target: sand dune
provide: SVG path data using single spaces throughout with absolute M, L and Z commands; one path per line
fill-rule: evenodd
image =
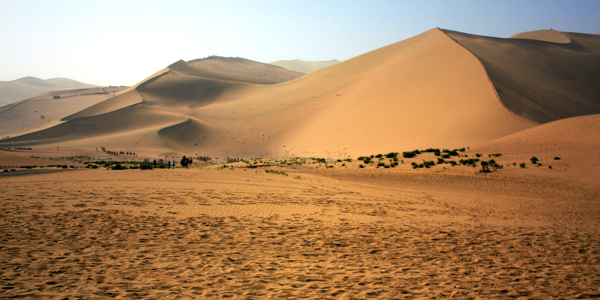
M 272 62 L 269 64 L 282 67 L 286 69 L 303 73 L 310 73 L 320 69 L 325 68 L 340 62 L 339 60 L 321 61 L 307 61 L 301 60 L 295 59 L 297 60 L 283 60 Z
M 571 39 L 563 33 L 558 31 L 552 30 L 540 30 L 536 31 L 526 32 L 516 34 L 510 37 L 511 38 L 526 39 L 530 39 L 550 42 L 557 43 L 562 43 L 566 44 L 571 43 Z
M 0 106 L 6 105 L 16 101 L 28 99 L 46 92 L 64 90 L 88 88 L 94 87 L 94 85 L 79 82 L 74 80 L 63 78 L 57 78 L 45 80 L 34 77 L 25 77 L 12 81 L 0 81 Z
M 476 151 L 495 151 L 508 156 L 515 160 L 527 162 L 530 168 L 536 169 L 536 165 L 530 164 L 529 159 L 534 156 L 540 159 L 546 169 L 550 164 L 556 168 L 561 165 L 566 165 L 557 172 L 543 173 L 567 180 L 574 180 L 599 185 L 600 181 L 600 156 L 597 151 L 600 147 L 600 114 L 595 115 L 583 116 L 564 119 L 548 123 L 501 138 L 476 148 Z
M 118 93 L 125 88 L 112 87 L 114 88 L 100 88 L 82 89 L 48 92 L 29 99 L 20 101 L 0 107 L 0 137 L 13 136 L 19 135 L 53 126 L 61 123 L 60 120 L 69 115 L 80 111 L 90 106 L 97 104 Z M 61 98 L 54 98 L 57 96 Z
M 188 65 L 182 68 L 183 60 L 169 67 L 173 70 L 182 72 L 183 74 L 225 80 L 261 84 L 273 84 L 288 81 L 304 75 L 298 72 L 287 70 L 283 68 L 267 64 L 257 62 L 241 58 L 237 58 L 217 57 L 213 56 L 208 58 L 192 60 L 186 63 Z
M 428 147 L 454 148 L 480 145 L 551 120 L 594 113 L 600 104 L 595 83 L 598 42 L 596 36 L 564 33 L 573 42 L 561 44 L 525 39 L 495 39 L 433 29 L 417 36 L 302 76 L 284 69 L 237 58 L 214 57 L 187 62 L 180 60 L 113 98 L 65 118 L 66 122 L 53 129 L 3 141 L 3 146 L 35 144 L 52 146 L 63 143 L 88 149 L 98 147 L 112 139 L 122 141 L 125 134 L 130 140 L 122 148 L 138 147 L 137 152 L 152 150 L 157 155 L 168 153 L 199 153 L 211 156 L 312 156 L 341 157 Z M 134 113 L 135 123 L 127 113 Z M 542 57 L 543 64 L 533 56 Z
M 471 35 L 450 31 L 444 31 L 451 37 L 474 54 L 482 62 L 504 105 L 513 112 L 538 123 L 543 123 L 569 117 L 600 113 L 600 86 L 597 81 L 600 76 L 600 39 L 599 35 L 553 32 L 537 32 L 518 35 L 520 37 L 544 37 L 549 36 L 558 37 L 563 36 L 572 41 L 567 43 L 565 39 L 559 43 L 519 38 L 503 39 Z

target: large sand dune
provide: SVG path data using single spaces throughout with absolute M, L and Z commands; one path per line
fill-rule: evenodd
M 158 154 L 193 153 L 217 156 L 321 156 L 332 157 L 427 147 L 459 147 L 479 145 L 551 120 L 594 113 L 599 110 L 597 81 L 598 41 L 596 36 L 564 33 L 572 42 L 559 44 L 528 39 L 495 39 L 433 29 L 417 36 L 305 75 L 280 68 L 237 58 L 214 57 L 187 62 L 178 61 L 117 96 L 65 118 L 65 123 L 43 131 L 3 141 L 4 146 L 15 146 L 32 144 L 54 146 L 64 143 L 87 150 L 108 144 L 121 149 Z M 542 67 L 535 56 L 544 57 Z

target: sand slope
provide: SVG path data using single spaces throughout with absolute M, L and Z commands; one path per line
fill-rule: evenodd
M 283 60 L 272 62 L 269 64 L 282 67 L 291 70 L 303 73 L 310 73 L 320 69 L 325 68 L 340 62 L 339 60 L 321 61 L 307 61 L 301 60 L 295 59 L 297 60 Z
M 474 54 L 481 60 L 504 105 L 512 111 L 535 122 L 543 123 L 569 117 L 600 113 L 600 85 L 598 79 L 600 75 L 600 36 L 596 35 L 550 31 L 531 32 L 515 36 L 519 38 L 503 39 L 472 35 L 450 31 L 444 31 L 451 37 Z
M 476 151 L 486 152 L 493 151 L 501 153 L 516 160 L 527 162 L 529 168 L 537 168 L 529 162 L 530 157 L 538 157 L 546 169 L 550 165 L 555 165 L 556 172 L 544 173 L 567 180 L 573 180 L 600 185 L 600 157 L 598 150 L 600 146 L 600 114 L 569 118 L 548 123 L 501 138 L 476 148 Z M 565 164 L 564 168 L 557 167 Z
M 94 87 L 94 85 L 79 82 L 74 80 L 63 78 L 57 78 L 45 80 L 34 77 L 25 77 L 12 81 L 0 81 L 0 106 L 2 106 L 16 101 L 30 98 L 46 92 L 64 90 L 88 88 Z
M 0 107 L 0 137 L 13 136 L 35 131 L 59 124 L 61 119 L 69 115 L 77 112 L 103 101 L 125 89 L 122 87 L 97 88 L 47 92 L 26 100 L 23 100 Z M 53 98 L 58 95 L 61 98 Z

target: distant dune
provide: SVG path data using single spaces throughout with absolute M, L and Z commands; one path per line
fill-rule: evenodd
M 598 97 L 598 36 L 561 32 L 572 41 L 567 44 L 525 39 L 496 39 L 437 29 L 433 29 L 414 37 L 304 75 L 278 67 L 238 58 L 213 57 L 186 62 L 178 61 L 114 97 L 68 116 L 57 126 L 0 142 L 0 146 L 35 145 L 40 148 L 64 145 L 75 148 L 90 149 L 102 146 L 149 155 L 194 154 L 219 157 L 298 156 L 342 157 L 428 147 L 463 147 L 480 145 L 550 121 L 600 112 Z
M 525 32 L 516 34 L 510 37 L 511 38 L 528 39 L 544 41 L 556 43 L 565 43 L 563 44 L 572 43 L 568 36 L 561 32 L 553 30 L 539 30 L 537 31 Z
M 0 107 L 0 138 L 28 133 L 34 131 L 43 129 L 61 123 L 61 119 L 105 100 L 120 92 L 125 87 L 113 87 L 111 88 L 92 88 L 47 92 L 26 100 L 16 102 Z
M 272 62 L 269 64 L 278 66 L 294 71 L 305 73 L 310 73 L 318 70 L 324 68 L 331 66 L 340 62 L 339 60 L 323 61 L 306 61 L 295 59 L 297 60 L 283 60 Z
M 83 83 L 74 80 L 63 78 L 58 78 L 45 80 L 34 77 L 25 77 L 12 81 L 0 81 L 0 106 L 6 105 L 16 101 L 23 100 L 33 97 L 46 92 L 65 90 L 87 88 L 91 88 L 95 86 L 91 84 Z

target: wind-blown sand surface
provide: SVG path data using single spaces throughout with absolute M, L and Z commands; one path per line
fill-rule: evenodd
M 0 178 L 1 206 L 0 297 L 62 299 L 67 297 L 93 299 L 112 298 L 190 298 L 277 299 L 286 298 L 335 299 L 446 297 L 469 298 L 583 298 L 600 296 L 599 188 L 540 177 L 522 178 L 365 170 L 315 170 L 283 169 L 289 176 L 252 169 L 219 170 L 212 168 L 194 169 L 109 171 L 100 169 Z

